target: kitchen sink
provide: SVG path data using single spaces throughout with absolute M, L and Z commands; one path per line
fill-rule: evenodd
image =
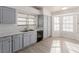
M 28 30 L 24 30 L 20 32 L 23 32 L 33 31 L 35 30 L 30 29 Z
M 27 31 L 20 31 L 23 32 L 29 32 Z

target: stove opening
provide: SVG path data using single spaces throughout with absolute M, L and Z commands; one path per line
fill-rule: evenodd
M 39 30 L 38 32 L 37 30 L 37 42 L 41 41 L 42 39 L 43 41 L 43 30 Z

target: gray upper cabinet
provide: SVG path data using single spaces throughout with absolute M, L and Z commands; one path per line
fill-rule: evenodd
M 1 12 L 0 16 L 1 20 L 0 21 L 1 24 L 15 24 L 16 22 L 16 10 L 12 8 L 6 7 L 3 6 L 3 8 L 1 5 L 0 10 L 0 14 Z
M 39 15 L 38 18 L 38 28 L 43 28 L 43 15 Z
M 13 35 L 13 52 L 18 51 L 20 49 L 22 49 L 22 35 L 20 34 L 16 35 Z

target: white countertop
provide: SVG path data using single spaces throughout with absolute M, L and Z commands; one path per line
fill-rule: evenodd
M 10 36 L 18 34 L 22 34 L 26 33 L 26 32 L 14 31 L 12 32 L 8 32 L 0 33 L 0 37 L 3 37 Z M 31 32 L 32 31 L 27 31 L 27 32 Z M 36 31 L 35 29 L 34 31 Z
M 0 37 L 10 36 L 18 34 L 23 34 L 25 32 L 16 31 L 18 32 L 14 31 L 16 32 L 12 32 L 0 33 Z

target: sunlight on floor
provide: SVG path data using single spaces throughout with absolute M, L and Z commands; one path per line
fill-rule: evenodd
M 70 54 L 71 53 L 79 53 L 79 44 L 74 43 L 66 41 L 65 42 L 65 43 Z
M 50 53 L 60 53 L 61 51 L 60 40 L 53 40 L 51 48 Z

